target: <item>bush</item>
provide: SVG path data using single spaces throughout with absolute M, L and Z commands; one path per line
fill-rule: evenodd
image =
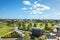
M 35 38 L 34 40 L 39 40 L 39 38 Z
M 41 40 L 46 40 L 47 38 L 48 37 L 44 35 L 38 38 Z
M 7 34 L 1 37 L 4 38 L 16 38 L 20 37 L 19 34 L 16 33 L 16 32 L 12 32 L 14 33 Z
M 28 32 L 25 32 L 24 40 L 30 40 L 30 36 Z

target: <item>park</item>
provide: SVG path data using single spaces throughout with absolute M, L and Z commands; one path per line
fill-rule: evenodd
M 26 19 L 25 20 L 23 19 L 23 20 L 20 20 L 20 19 L 19 20 L 17 19 L 12 20 L 12 19 L 7 20 L 5 19 L 6 21 L 0 21 L 0 38 L 4 40 L 5 39 L 8 40 L 8 37 L 9 39 L 12 40 L 12 39 L 19 40 L 21 39 L 21 40 L 23 39 L 23 40 L 47 40 L 47 39 L 58 39 L 60 36 L 59 36 L 59 33 L 60 33 L 59 30 L 60 30 L 60 22 L 58 20 L 52 20 L 51 22 L 50 20 L 28 20 L 28 19 Z M 27 22 L 26 20 L 28 20 Z M 54 30 L 56 30 L 54 31 Z M 4 19 L 3 19 L 4 20 Z M 18 39 L 17 39 L 18 38 Z M 20 39 L 19 38 L 20 38 Z M 22 39 L 21 38 L 22 38 Z M 43 39 L 42 39 L 43 38 Z

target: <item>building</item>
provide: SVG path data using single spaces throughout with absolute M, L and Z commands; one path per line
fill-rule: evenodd
M 42 28 L 38 28 L 34 27 L 33 29 L 32 27 L 32 36 L 37 37 L 42 36 L 44 31 L 43 30 Z

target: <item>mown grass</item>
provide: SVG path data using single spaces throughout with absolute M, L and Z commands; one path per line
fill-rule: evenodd
M 0 36 L 3 36 L 9 32 L 13 30 L 13 28 L 11 27 L 6 26 L 1 28 L 0 29 Z

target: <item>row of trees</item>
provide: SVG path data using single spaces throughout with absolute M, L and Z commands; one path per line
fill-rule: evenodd
M 7 25 L 8 27 L 12 27 L 16 26 L 20 28 L 18 29 L 25 30 L 31 30 L 33 28 L 31 27 L 36 27 L 43 28 L 47 30 L 50 30 L 53 25 L 54 27 L 55 23 L 49 23 L 48 25 L 48 22 L 42 23 L 30 22 L 17 21 L 18 22 L 11 21 L 13 22 L 2 22 L 0 23 L 0 27 L 3 27 L 3 25 Z M 50 27 L 49 28 L 49 26 L 50 26 Z

